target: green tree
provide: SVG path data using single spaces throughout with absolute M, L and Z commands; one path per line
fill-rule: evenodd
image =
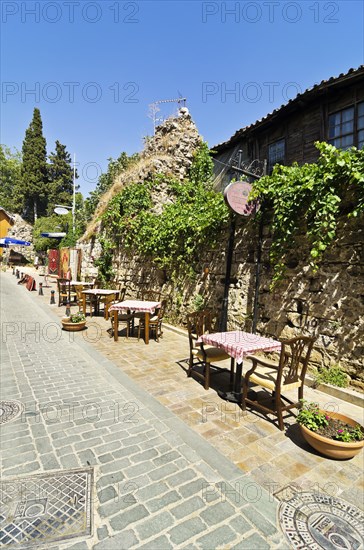
M 70 154 L 66 151 L 66 146 L 61 144 L 58 140 L 55 143 L 55 152 L 49 155 L 50 164 L 49 165 L 49 180 L 48 215 L 52 214 L 55 204 L 70 206 L 72 202 L 73 192 L 73 168 Z M 77 171 L 76 173 L 76 178 L 78 178 Z
M 64 216 L 60 216 L 53 214 L 52 216 L 44 217 L 38 217 L 34 224 L 33 233 L 33 242 L 36 252 L 45 251 L 49 249 L 55 249 L 59 247 L 59 240 L 52 238 L 46 238 L 41 236 L 41 233 L 46 232 L 66 232 L 68 228 L 71 218 L 71 214 Z
M 48 185 L 48 173 L 47 162 L 46 141 L 43 134 L 41 115 L 39 109 L 35 108 L 32 121 L 26 131 L 25 138 L 23 142 L 22 151 L 23 162 L 22 169 L 22 178 L 17 190 L 20 199 L 22 203 L 24 218 L 30 221 L 35 221 L 38 216 L 45 214 L 47 207 L 49 186 Z
M 17 150 L 13 153 L 10 148 L 0 144 L 0 175 L 1 179 L 0 192 L 0 206 L 11 212 L 17 212 L 20 210 L 21 204 L 19 204 L 19 198 L 17 195 L 17 190 L 21 181 L 21 169 L 22 165 L 21 158 L 21 153 Z

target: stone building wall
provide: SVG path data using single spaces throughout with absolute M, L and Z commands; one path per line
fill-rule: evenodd
M 258 301 L 259 305 L 257 330 L 262 334 L 276 338 L 289 337 L 302 332 L 317 335 L 317 340 L 312 358 L 314 364 L 327 366 L 339 363 L 353 379 L 353 383 L 364 389 L 364 232 L 363 218 L 344 219 L 339 224 L 335 244 L 327 251 L 316 274 L 308 268 L 308 248 L 305 235 L 300 236 L 288 260 L 289 267 L 283 280 L 274 291 L 270 291 L 272 273 L 269 261 L 269 251 L 271 240 L 268 217 L 263 232 L 261 267 Z M 201 250 L 199 263 L 192 279 L 171 278 L 169 273 L 156 268 L 144 258 L 140 258 L 121 248 L 115 250 L 113 261 L 115 280 L 126 286 L 128 297 L 135 296 L 144 289 L 160 289 L 168 299 L 168 320 L 173 324 L 186 327 L 186 313 L 194 310 L 196 295 L 202 295 L 207 306 L 217 312 L 221 312 L 224 292 L 227 246 L 229 235 L 229 227 L 221 233 L 219 243 L 214 250 Z M 258 226 L 255 220 L 240 217 L 237 221 L 229 294 L 228 317 L 228 329 L 251 330 L 256 281 L 256 264 L 258 241 Z M 149 141 L 145 150 L 147 158 L 161 157 L 163 150 L 167 148 L 166 163 L 161 171 L 183 179 L 192 161 L 193 152 L 200 140 L 196 128 L 187 113 L 181 117 L 166 121 L 157 131 L 156 136 Z M 96 232 L 92 237 L 84 239 L 79 245 L 83 251 L 83 275 L 97 275 L 96 261 L 102 252 Z M 166 189 L 161 186 L 153 192 L 154 208 L 157 212 L 169 199 Z M 142 182 L 144 174 L 139 174 Z

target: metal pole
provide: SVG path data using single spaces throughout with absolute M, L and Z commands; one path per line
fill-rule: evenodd
M 227 328 L 228 308 L 228 303 L 230 284 L 231 268 L 233 255 L 235 235 L 236 223 L 236 218 L 234 213 L 232 211 L 230 221 L 230 228 L 228 245 L 227 258 L 225 280 L 221 319 L 220 322 L 220 332 L 226 332 Z
M 76 156 L 74 153 L 74 157 L 73 176 L 73 195 L 72 214 L 73 234 L 74 236 L 75 232 L 75 218 L 76 192 L 76 187 L 75 183 L 76 177 Z

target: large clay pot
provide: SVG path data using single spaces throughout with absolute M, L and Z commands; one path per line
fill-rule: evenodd
M 63 318 L 65 319 L 61 319 L 62 325 L 64 330 L 69 331 L 78 331 L 83 330 L 86 324 L 86 320 L 75 323 L 71 322 L 69 318 Z
M 348 459 L 353 457 L 360 452 L 364 445 L 364 441 L 343 442 L 324 437 L 310 430 L 304 426 L 300 425 L 301 432 L 305 440 L 316 450 L 325 456 L 336 459 Z M 326 411 L 321 411 L 331 415 L 331 417 L 342 421 L 352 426 L 360 426 L 359 423 L 347 416 L 337 413 L 329 413 Z

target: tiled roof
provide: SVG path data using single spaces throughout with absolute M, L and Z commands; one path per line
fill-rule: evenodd
M 10 223 L 14 223 L 14 219 L 12 215 L 7 212 L 4 208 L 0 206 L 0 211 L 4 212 L 4 213 L 8 219 Z
M 326 80 L 322 80 L 320 83 L 313 86 L 300 93 L 294 98 L 288 101 L 288 103 L 283 105 L 255 122 L 238 130 L 233 136 L 226 141 L 211 147 L 212 151 L 220 152 L 236 142 L 243 136 L 245 132 L 253 130 L 266 123 L 271 122 L 271 119 L 302 106 L 301 104 L 318 96 L 322 92 L 347 80 L 364 76 L 364 65 L 360 65 L 357 69 L 352 68 L 336 77 L 332 77 Z

